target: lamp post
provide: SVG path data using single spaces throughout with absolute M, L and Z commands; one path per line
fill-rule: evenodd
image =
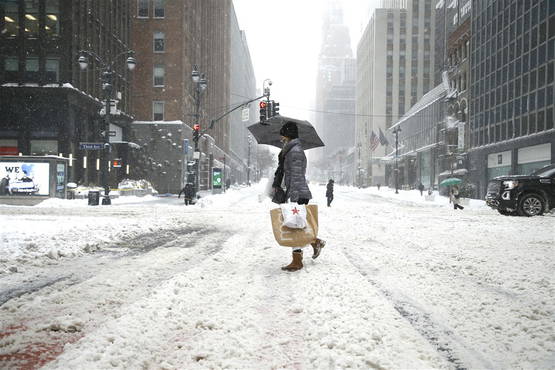
M 111 101 L 113 90 L 113 83 L 115 71 L 114 64 L 121 55 L 129 55 L 126 61 L 128 69 L 131 71 L 136 67 L 136 61 L 134 57 L 134 51 L 128 50 L 118 54 L 111 60 L 106 61 L 97 54 L 88 50 L 80 50 L 78 61 L 81 70 L 86 70 L 88 67 L 88 60 L 87 56 L 93 57 L 100 65 L 102 70 L 102 89 L 104 94 L 105 104 L 105 121 L 104 129 L 101 133 L 104 140 L 104 147 L 101 153 L 101 163 L 100 167 L 101 173 L 101 180 L 104 191 L 104 197 L 102 201 L 102 205 L 110 205 L 111 201 L 109 197 L 108 170 L 111 148 L 109 138 L 111 114 Z
M 207 81 L 205 77 L 204 73 L 200 73 L 197 69 L 197 66 L 194 66 L 191 75 L 192 80 L 194 84 L 195 93 L 194 97 L 195 101 L 195 111 L 194 115 L 195 119 L 194 128 L 195 128 L 193 140 L 194 141 L 195 161 L 195 190 L 194 188 L 195 196 L 199 189 L 199 178 L 200 170 L 199 166 L 200 158 L 199 142 L 200 136 L 200 109 L 201 97 L 202 93 L 206 90 L 207 86 Z
M 248 146 L 247 165 L 247 186 L 250 186 L 250 156 L 251 150 L 252 138 L 249 134 L 248 137 Z
M 398 162 L 398 135 L 401 130 L 400 126 L 398 126 L 392 131 L 395 135 L 395 185 L 395 194 L 398 194 L 398 186 L 399 188 L 398 179 L 399 175 Z

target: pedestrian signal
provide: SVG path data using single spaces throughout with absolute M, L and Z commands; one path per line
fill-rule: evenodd
M 260 111 L 260 122 L 262 123 L 266 121 L 268 117 L 268 104 L 266 101 L 262 101 L 259 103 Z

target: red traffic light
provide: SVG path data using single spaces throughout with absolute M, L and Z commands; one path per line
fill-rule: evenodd
M 261 108 L 266 108 L 267 104 L 265 101 L 260 101 L 259 106 Z
M 194 130 L 195 131 L 199 131 L 200 129 L 200 124 L 194 124 L 193 128 Z

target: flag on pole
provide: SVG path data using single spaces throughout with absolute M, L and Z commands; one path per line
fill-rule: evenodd
M 389 145 L 389 143 L 381 129 L 380 127 L 379 129 L 379 140 L 381 145 L 384 146 Z
M 370 139 L 370 145 L 371 151 L 373 151 L 378 147 L 379 143 L 379 139 L 378 137 L 372 129 L 372 131 Z

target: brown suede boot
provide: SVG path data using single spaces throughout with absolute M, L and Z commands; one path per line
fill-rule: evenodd
M 326 243 L 325 241 L 318 238 L 313 242 L 312 241 L 311 245 L 313 248 L 313 254 L 312 259 L 316 259 L 320 254 L 321 250 L 325 245 Z
M 302 250 L 300 251 L 293 251 L 292 256 L 292 261 L 289 265 L 281 267 L 282 270 L 287 271 L 295 271 L 299 270 L 303 268 L 303 265 L 302 261 L 303 255 Z

